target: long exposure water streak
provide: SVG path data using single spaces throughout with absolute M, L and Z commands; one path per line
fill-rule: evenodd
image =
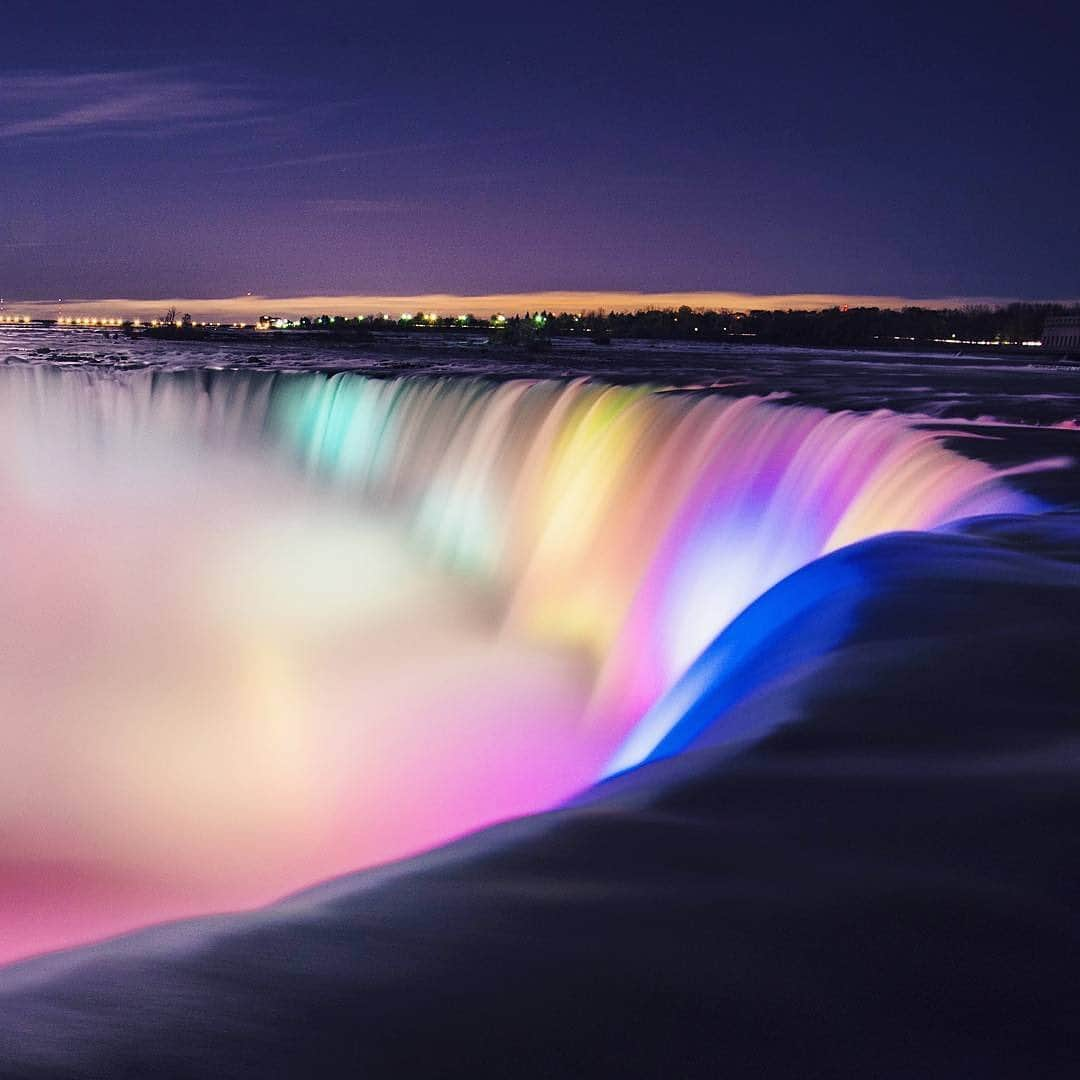
M 929 530 L 964 517 L 1034 508 L 989 465 L 965 458 L 891 413 L 833 413 L 761 400 L 580 381 L 372 378 L 356 374 L 115 371 L 32 366 L 0 369 L 4 563 L 0 575 L 6 752 L 0 771 L 0 827 L 7 840 L 0 884 L 9 896 L 0 928 L 0 956 L 12 957 L 157 919 L 261 902 L 312 881 L 421 849 L 492 821 L 548 807 L 595 782 L 606 770 L 639 762 L 666 732 L 635 728 L 716 636 L 749 603 L 797 569 L 846 544 L 894 530 Z

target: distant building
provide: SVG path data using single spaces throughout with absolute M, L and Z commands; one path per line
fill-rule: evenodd
M 1045 322 L 1041 340 L 1044 348 L 1051 349 L 1055 351 L 1080 353 L 1080 315 L 1071 315 L 1048 318 Z

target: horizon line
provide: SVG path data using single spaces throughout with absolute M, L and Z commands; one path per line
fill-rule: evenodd
M 5 314 L 48 318 L 60 313 L 72 317 L 158 316 L 163 308 L 175 307 L 201 321 L 255 321 L 264 314 L 292 318 L 308 315 L 362 315 L 436 312 L 440 315 L 472 314 L 483 318 L 498 314 L 518 315 L 528 311 L 578 312 L 595 311 L 620 312 L 687 307 L 697 310 L 785 310 L 816 311 L 836 307 L 921 308 L 940 309 L 979 306 L 1000 307 L 1014 302 L 1075 304 L 1080 301 L 1063 299 L 1023 300 L 1016 297 L 910 297 L 868 294 L 814 293 L 763 294 L 731 291 L 688 291 L 654 292 L 587 290 L 544 290 L 531 292 L 471 294 L 437 293 L 397 294 L 315 294 L 283 297 L 260 294 L 213 298 L 174 297 L 4 301 Z

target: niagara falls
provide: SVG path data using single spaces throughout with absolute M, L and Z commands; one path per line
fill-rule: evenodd
M 86 934 L 268 900 L 319 879 L 402 856 L 499 820 L 548 808 L 614 772 L 641 763 L 670 732 L 654 728 L 665 696 L 734 617 L 783 579 L 834 550 L 883 533 L 933 530 L 970 516 L 1030 511 L 1035 502 L 1007 486 L 1005 471 L 966 458 L 891 414 L 860 416 L 709 393 L 599 383 L 232 372 L 83 371 L 30 363 L 0 370 L 5 438 L 4 580 L 7 742 L 3 786 L 8 807 L 36 806 L 25 838 L 13 816 L 5 821 L 8 861 L 31 866 L 27 910 L 8 905 L 3 935 L 5 959 Z M 53 942 L 38 913 L 42 890 L 61 931 Z
M 912 786 L 946 838 L 911 840 L 897 853 L 963 869 L 947 831 L 1016 799 L 1038 799 L 1077 684 L 1072 658 L 1077 574 L 1075 367 L 1018 366 L 1012 358 L 814 354 L 765 348 L 612 346 L 630 382 L 583 373 L 595 355 L 568 341 L 532 360 L 459 336 L 448 355 L 406 332 L 407 363 L 391 338 L 362 344 L 354 360 L 314 338 L 266 335 L 252 358 L 244 341 L 119 340 L 97 329 L 0 331 L 7 359 L 0 371 L 4 737 L 0 815 L 4 838 L 0 994 L 19 1018 L 15 1053 L 37 1044 L 75 1067 L 87 1037 L 55 1035 L 53 985 L 92 1003 L 114 963 L 134 966 L 131 985 L 174 979 L 179 959 L 256 935 L 341 934 L 335 895 L 365 920 L 383 893 L 430 884 L 386 911 L 392 927 L 446 894 L 446 854 L 480 909 L 479 884 L 530 908 L 551 888 L 572 920 L 589 894 L 645 902 L 632 857 L 606 854 L 592 823 L 607 820 L 614 846 L 644 844 L 639 859 L 690 862 L 777 844 L 768 874 L 785 874 L 796 852 L 794 798 L 822 815 L 833 799 L 845 829 L 896 829 L 891 802 Z M 865 832 L 843 861 L 827 849 L 789 887 L 809 920 L 821 883 L 870 857 Z M 216 1000 L 197 961 L 190 1008 L 162 1015 L 215 1025 Z M 863 869 L 863 887 L 912 889 L 918 869 L 901 860 L 889 871 Z M 659 828 L 667 805 L 705 784 L 732 809 L 705 804 Z M 597 944 L 610 949 L 636 922 L 617 905 Z M 660 905 L 698 903 L 663 876 L 651 886 Z M 1005 381 L 1031 384 L 995 417 L 985 413 Z M 553 842 L 568 864 L 544 885 L 538 874 Z M 856 408 L 823 405 L 838 375 Z M 707 971 L 718 927 L 697 929 Z M 277 978 L 274 946 L 249 977 Z M 518 873 L 491 869 L 513 852 L 526 861 Z M 124 1047 L 104 1024 L 98 1054 Z M 982 388 L 979 398 L 954 394 L 956 377 Z
M 1076 83 L 1080 7 L 1065 0 L 860 4 L 507 4 L 327 1 L 5 0 L 0 71 L 0 1080 L 1070 1080 L 1080 1072 L 1080 161 Z

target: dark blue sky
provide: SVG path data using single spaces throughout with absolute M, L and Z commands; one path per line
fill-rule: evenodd
M 875 4 L 626 5 L 457 3 L 201 2 L 4 0 L 0 105 L 0 293 L 10 297 L 526 291 L 540 289 L 713 290 L 1045 297 L 1080 297 L 1080 6 L 1074 2 Z

